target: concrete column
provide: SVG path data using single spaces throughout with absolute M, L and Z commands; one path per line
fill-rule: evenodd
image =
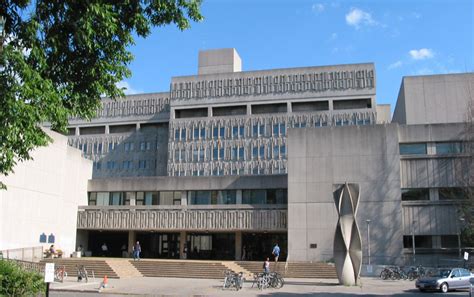
M 187 191 L 182 191 L 181 194 L 181 205 L 187 205 Z
M 329 100 L 328 102 L 328 106 L 329 110 L 333 110 L 333 100 Z
M 136 123 L 136 131 L 139 131 L 140 129 L 140 123 Z
M 79 127 L 75 127 L 75 135 L 78 136 L 80 135 L 80 128 Z
M 236 204 L 242 204 L 242 190 L 236 190 Z
M 179 247 L 180 259 L 184 259 L 184 254 L 183 252 L 186 245 L 186 233 L 185 231 L 181 231 L 180 234 L 180 245 Z M 189 256 L 189 252 L 188 250 L 188 255 L 186 256 Z
M 212 117 L 213 115 L 212 108 L 210 105 L 208 108 L 208 117 Z
M 129 230 L 128 237 L 128 251 L 130 255 L 131 255 L 133 251 L 133 247 L 136 242 L 136 232 L 132 230 Z
M 110 132 L 109 125 L 105 125 L 105 134 L 110 134 Z
M 236 231 L 235 236 L 235 260 L 241 260 L 242 252 L 242 232 L 240 231 Z
M 175 108 L 171 108 L 170 111 L 170 119 L 175 119 Z
M 252 113 L 251 108 L 251 104 L 247 104 L 247 115 L 251 115 Z
M 287 102 L 287 113 L 292 113 L 292 103 L 291 102 Z

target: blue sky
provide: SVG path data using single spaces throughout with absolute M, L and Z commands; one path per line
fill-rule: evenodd
M 156 28 L 147 39 L 136 39 L 136 45 L 130 49 L 136 58 L 131 65 L 132 76 L 121 84 L 129 88 L 127 93 L 143 93 L 168 91 L 171 77 L 197 74 L 198 50 L 235 47 L 242 58 L 243 70 L 256 70 L 369 62 L 375 62 L 377 83 L 377 103 L 391 103 L 393 111 L 402 77 L 412 75 L 469 72 L 474 71 L 474 1 L 470 0 L 423 0 L 322 1 L 284 0 L 263 1 L 209 0 L 202 4 L 203 22 L 193 23 L 191 29 L 181 32 L 173 26 Z

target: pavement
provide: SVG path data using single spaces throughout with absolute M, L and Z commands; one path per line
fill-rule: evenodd
M 362 277 L 360 286 L 340 286 L 335 279 L 285 279 L 285 285 L 279 289 L 268 288 L 260 291 L 256 286 L 252 287 L 252 282 L 245 282 L 242 290 L 238 291 L 234 289 L 222 289 L 223 280 L 168 278 L 138 277 L 140 278 L 110 279 L 106 288 L 99 290 L 101 280 L 91 280 L 87 283 L 83 282 L 77 282 L 77 278 L 68 278 L 62 283 L 53 283 L 50 287 L 50 296 L 79 296 L 83 297 L 92 296 L 273 296 L 277 297 L 290 296 L 300 297 L 313 296 L 345 297 L 352 296 L 401 296 L 405 297 L 412 296 L 443 296 L 443 294 L 435 292 L 423 293 L 414 288 L 414 281 L 402 280 L 395 281 L 376 278 Z M 449 293 L 448 296 L 469 296 L 468 289 Z

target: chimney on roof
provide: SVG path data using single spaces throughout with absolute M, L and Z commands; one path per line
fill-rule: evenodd
M 242 64 L 240 56 L 234 48 L 226 48 L 224 49 L 215 49 L 211 50 L 199 51 L 198 75 L 213 74 L 225 73 L 234 72 L 240 72 L 242 69 Z

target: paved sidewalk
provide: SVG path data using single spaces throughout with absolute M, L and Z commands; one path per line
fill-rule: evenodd
M 110 279 L 108 286 L 99 293 L 99 281 L 86 283 L 77 283 L 75 279 L 70 278 L 63 283 L 56 283 L 51 286 L 52 296 L 121 296 L 125 295 L 138 296 L 278 296 L 328 296 L 333 297 L 366 296 L 421 296 L 444 295 L 436 293 L 421 293 L 414 289 L 414 282 L 408 281 L 385 281 L 375 278 L 362 278 L 361 285 L 352 287 L 338 285 L 336 280 L 332 279 L 285 279 L 285 286 L 280 289 L 268 289 L 260 291 L 250 282 L 244 283 L 243 289 L 239 291 L 231 290 L 222 290 L 222 280 L 170 278 L 144 278 Z M 450 292 L 448 296 L 468 296 L 468 290 L 456 292 Z

